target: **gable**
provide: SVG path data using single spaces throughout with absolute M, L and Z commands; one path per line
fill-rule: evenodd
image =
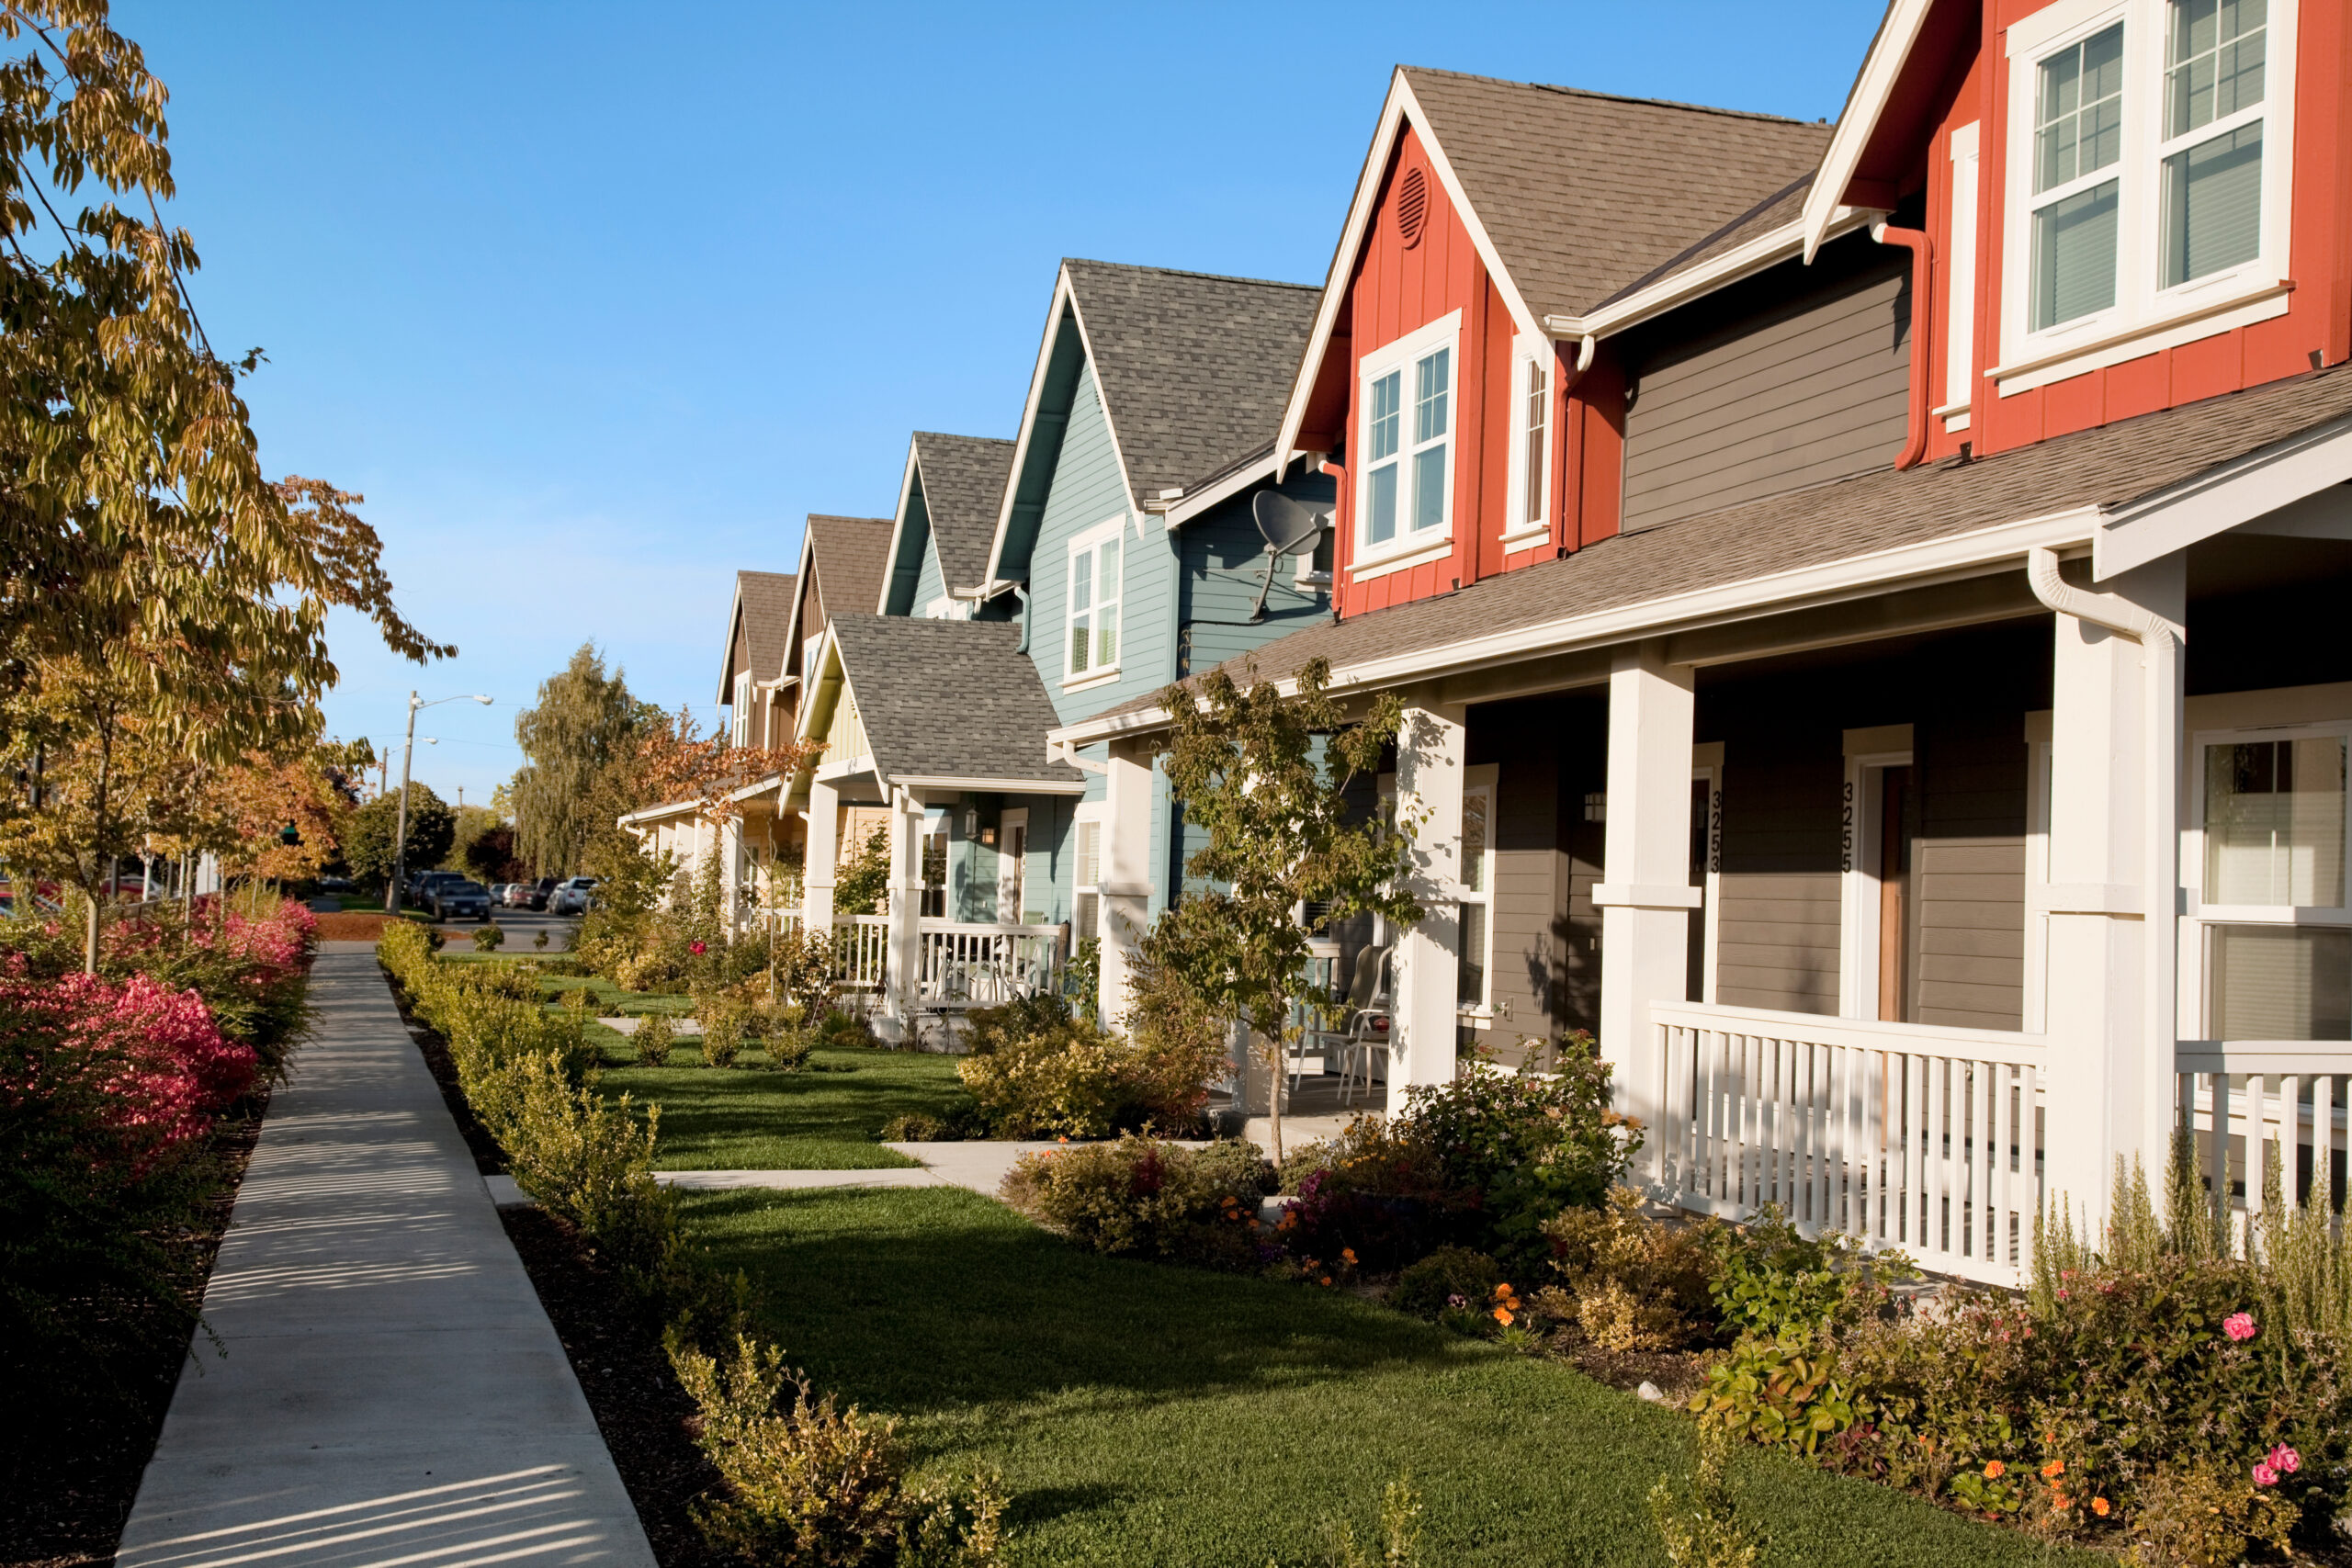
M 921 607 L 940 590 L 924 586 L 925 579 L 937 579 L 936 558 L 920 464 L 910 459 L 905 495 L 895 533 L 884 597 L 878 610 L 882 615 L 901 616 L 921 614 Z
M 1032 407 L 1026 419 L 987 570 L 989 580 L 1026 581 L 1040 520 L 1054 482 L 1072 403 L 1086 357 L 1077 318 L 1064 290 L 1057 285 L 1055 314 L 1049 322 L 1046 346 L 1033 378 Z

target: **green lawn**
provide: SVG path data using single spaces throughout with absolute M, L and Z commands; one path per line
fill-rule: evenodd
M 746 1049 L 732 1071 L 707 1070 L 692 1040 L 683 1041 L 662 1068 L 639 1066 L 626 1036 L 591 1021 L 587 1036 L 605 1052 L 605 1090 L 662 1107 L 659 1163 L 665 1169 L 855 1169 L 908 1168 L 917 1163 L 874 1141 L 885 1122 L 903 1113 L 943 1114 L 964 1096 L 952 1060 L 943 1055 L 865 1049 L 817 1050 L 800 1073 L 767 1072 L 763 1051 Z M 541 984 L 550 996 L 582 987 L 621 1013 L 688 1015 L 692 1005 L 688 998 L 621 992 L 602 978 L 544 976 Z
M 869 1410 L 899 1416 L 925 1470 L 997 1468 L 1014 1495 L 1015 1563 L 1232 1565 L 1322 1563 L 1328 1523 L 1343 1518 L 1370 1541 L 1383 1484 L 1408 1473 L 1425 1496 L 1423 1562 L 1441 1568 L 1662 1562 L 1645 1500 L 1660 1473 L 1688 1474 L 1692 1430 L 1685 1419 L 1592 1382 L 1569 1369 L 1454 1337 L 1345 1294 L 1095 1257 L 1043 1233 L 996 1203 L 956 1189 L 699 1194 L 685 1199 L 689 1224 L 726 1268 L 742 1267 L 758 1285 L 767 1330 L 819 1383 Z M 1816 1568 L 2100 1562 L 1973 1524 L 1899 1495 L 1748 1450 L 1737 1464 L 1743 1506 L 1770 1535 L 1766 1562 Z

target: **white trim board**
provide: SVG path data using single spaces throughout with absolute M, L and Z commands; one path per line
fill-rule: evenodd
M 1932 6 L 1932 0 L 1893 0 L 1867 52 L 1802 209 L 1803 256 L 1810 264 L 1841 208 L 1846 186 L 1850 183 Z
M 1002 551 L 1035 428 L 1045 381 L 1066 308 L 1078 334 L 1086 371 L 1093 374 L 1106 430 L 1129 510 L 1136 510 L 1140 504 L 1106 396 L 1102 393 L 1099 373 L 1067 262 L 1058 270 L 1047 322 L 1031 379 L 988 559 L 985 582 L 991 585 L 1002 579 Z

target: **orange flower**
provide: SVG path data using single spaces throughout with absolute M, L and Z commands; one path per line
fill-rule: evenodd
M 2053 1512 L 2065 1512 L 2070 1506 L 2070 1500 L 2064 1493 L 2053 1493 L 2052 1503 Z
M 1341 1258 L 1350 1266 L 1354 1266 L 1359 1261 L 1351 1247 L 1342 1247 Z
M 1330 1287 L 1333 1281 L 1329 1275 L 1321 1276 L 1320 1284 L 1325 1287 Z
M 2095 1515 L 2103 1517 L 2109 1514 L 2110 1507 L 2109 1500 L 2102 1496 L 2097 1496 L 2092 1500 L 2091 1507 Z
M 1511 1286 L 1507 1282 L 1497 1285 L 1494 1294 L 1498 1300 L 1510 1296 L 1512 1292 Z
M 1493 1310 L 1493 1315 L 1498 1322 L 1507 1326 L 1514 1322 L 1514 1316 L 1508 1307 L 1498 1306 Z
M 1997 1459 L 1987 1462 L 1983 1471 L 1984 1477 L 1988 1480 L 1997 1480 L 2006 1473 L 2006 1464 Z
M 2065 1469 L 2064 1461 L 2061 1459 L 2054 1459 L 2041 1467 L 2041 1473 L 2045 1480 L 2052 1479 L 2064 1473 Z

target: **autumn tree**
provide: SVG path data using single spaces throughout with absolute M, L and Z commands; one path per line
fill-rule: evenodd
M 1281 1064 L 1294 1001 L 1335 1004 L 1308 982 L 1309 942 L 1329 921 L 1368 912 L 1399 924 L 1416 922 L 1423 912 L 1408 893 L 1409 833 L 1350 800 L 1350 784 L 1378 772 L 1385 747 L 1398 736 L 1403 710 L 1395 694 L 1383 694 L 1352 721 L 1329 689 L 1329 664 L 1317 659 L 1301 670 L 1294 696 L 1254 676 L 1243 686 L 1221 670 L 1164 690 L 1159 701 L 1176 719 L 1164 762 L 1171 794 L 1207 840 L 1186 863 L 1188 891 L 1155 924 L 1144 944 L 1146 964 L 1171 972 L 1223 1018 L 1248 1025 L 1271 1082 L 1272 1154 L 1282 1159 Z

